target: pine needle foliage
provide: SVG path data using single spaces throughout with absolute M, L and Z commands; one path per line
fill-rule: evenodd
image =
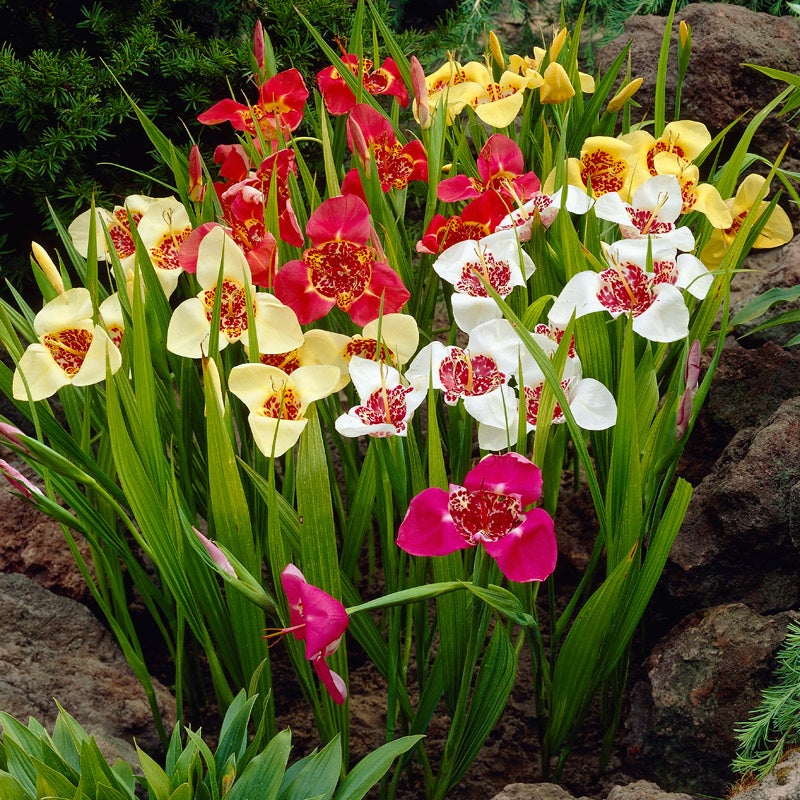
M 752 712 L 749 719 L 737 728 L 738 752 L 732 766 L 737 773 L 760 780 L 767 775 L 782 758 L 788 748 L 800 743 L 800 620 L 789 624 L 786 637 L 777 655 L 778 664 L 775 675 L 775 683 L 763 691 L 760 705 Z

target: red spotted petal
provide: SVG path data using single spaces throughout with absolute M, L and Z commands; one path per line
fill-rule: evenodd
M 369 210 L 363 200 L 353 195 L 330 198 L 325 201 L 311 214 L 306 227 L 306 234 L 315 246 L 334 240 L 345 240 L 365 245 L 370 236 Z

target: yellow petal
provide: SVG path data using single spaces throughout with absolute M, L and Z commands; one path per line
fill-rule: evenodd
M 770 248 L 780 246 L 789 242 L 793 237 L 793 230 L 791 222 L 787 214 L 781 206 L 775 206 L 753 245 L 754 248 Z M 764 213 L 769 204 L 765 202 L 761 204 L 761 213 Z
M 539 91 L 540 101 L 546 104 L 555 104 L 563 102 L 575 95 L 575 89 L 570 80 L 568 75 L 562 66 L 558 63 L 553 62 L 548 65 L 543 74 L 544 82 Z
M 495 128 L 505 128 L 515 120 L 522 106 L 524 98 L 522 92 L 517 92 L 498 100 L 487 102 L 479 102 L 475 106 L 475 113 L 483 122 Z
M 714 228 L 725 230 L 732 225 L 732 218 L 730 210 L 715 187 L 706 183 L 699 183 L 694 190 L 695 202 L 691 209 L 704 214 Z
M 638 90 L 642 86 L 643 79 L 640 77 L 631 81 L 620 89 L 610 101 L 607 106 L 608 112 L 613 113 L 620 110 L 624 105 Z

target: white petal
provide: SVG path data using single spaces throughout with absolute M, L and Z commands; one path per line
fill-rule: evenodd
M 572 277 L 564 287 L 548 313 L 551 324 L 562 329 L 566 328 L 573 314 L 577 317 L 593 312 L 605 310 L 597 297 L 601 284 L 599 275 L 593 271 L 587 270 L 578 273 Z
M 465 293 L 455 292 L 451 298 L 454 319 L 458 327 L 463 331 L 469 333 L 478 326 L 490 320 L 502 318 L 502 312 L 493 298 L 489 297 L 474 297 Z
M 73 378 L 72 383 L 77 386 L 84 386 L 100 382 L 106 379 L 107 369 L 113 374 L 121 367 L 121 353 L 101 326 L 94 326 L 92 341 L 80 368 Z
M 587 213 L 594 203 L 594 199 L 579 187 L 570 184 L 558 192 L 558 199 L 554 194 L 553 198 L 554 204 L 558 204 L 567 209 L 570 213 L 581 214 Z M 562 196 L 566 190 L 566 199 Z
M 617 409 L 614 397 L 605 385 L 592 378 L 586 378 L 579 381 L 575 390 L 570 393 L 570 408 L 579 427 L 586 430 L 604 430 L 614 425 L 616 421 Z
M 70 379 L 62 369 L 56 364 L 49 351 L 44 345 L 35 342 L 25 350 L 19 361 L 13 377 L 12 388 L 13 397 L 18 400 L 28 400 L 30 390 L 30 399 L 39 400 L 49 397 L 64 386 L 70 383 Z M 23 379 L 23 375 L 28 385 L 27 391 Z
M 259 352 L 266 354 L 277 354 L 286 353 L 301 347 L 304 342 L 303 334 L 295 313 L 291 308 L 285 305 L 272 295 L 264 292 L 256 292 L 251 288 L 255 296 L 255 323 Z M 247 339 L 246 333 L 242 338 Z
M 39 337 L 47 333 L 59 331 L 71 327 L 78 327 L 91 325 L 93 311 L 90 293 L 86 288 L 78 287 L 66 291 L 47 303 L 37 314 L 34 319 L 34 329 Z
M 68 232 L 78 253 L 86 258 L 88 254 L 89 234 L 92 210 L 88 209 L 73 220 L 68 228 Z M 96 221 L 95 228 L 96 250 L 98 259 L 106 260 L 108 253 L 104 231 L 104 224 L 107 229 L 112 225 L 113 215 L 105 209 L 95 208 Z
M 426 388 L 429 383 L 435 389 L 441 390 L 443 388 L 439 375 L 439 369 L 442 361 L 451 349 L 438 341 L 434 341 L 422 348 L 405 370 L 405 379 L 411 383 L 417 383 Z
M 681 211 L 682 205 L 682 199 L 680 183 L 674 175 L 666 174 L 651 177 L 643 182 L 634 193 L 632 200 L 632 206 L 636 209 L 640 209 L 657 212 L 657 217 L 659 221 L 675 222 Z
M 676 283 L 678 287 L 687 289 L 693 296 L 699 299 L 704 299 L 712 285 L 714 277 L 697 257 L 687 253 L 682 253 L 676 260 L 678 274 Z
M 653 287 L 653 291 L 656 296 L 655 300 L 649 308 L 633 320 L 633 330 L 640 335 L 652 341 L 665 343 L 679 340 L 688 336 L 689 313 L 681 293 L 677 288 L 669 284 L 657 284 Z
M 339 369 L 332 365 L 311 365 L 299 367 L 289 375 L 289 384 L 299 392 L 303 407 L 333 393 L 339 383 L 340 375 Z
M 259 414 L 251 413 L 248 418 L 254 441 L 263 454 L 268 457 L 278 457 L 286 453 L 298 440 L 307 423 L 305 419 L 296 420 L 278 419 L 263 416 Z
M 351 379 L 360 398 L 363 399 L 368 397 L 383 385 L 390 389 L 400 384 L 400 375 L 398 371 L 390 366 L 358 357 L 353 357 L 350 362 L 349 370 Z
M 196 297 L 187 299 L 176 308 L 172 315 L 168 328 L 166 345 L 168 350 L 174 354 L 190 358 L 199 358 L 207 354 L 210 331 L 210 324 L 206 316 L 205 308 L 201 300 Z M 229 342 L 222 335 L 219 339 L 219 349 L 223 349 Z
M 201 287 L 208 289 L 215 287 L 217 283 L 221 264 L 223 269 L 222 276 L 243 285 L 250 285 L 252 281 L 249 266 L 241 249 L 220 225 L 208 232 L 199 245 L 196 276 Z
M 595 215 L 601 219 L 613 222 L 619 225 L 630 225 L 631 220 L 628 206 L 624 204 L 618 193 L 614 192 L 609 192 L 604 194 L 595 201 L 594 206 Z

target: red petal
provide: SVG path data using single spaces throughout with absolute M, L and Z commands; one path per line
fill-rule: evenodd
M 306 234 L 315 246 L 334 240 L 344 240 L 363 245 L 368 241 L 370 234 L 369 211 L 363 200 L 353 195 L 328 198 L 311 214 L 306 227 Z
M 347 698 L 347 688 L 341 677 L 336 673 L 331 670 L 324 658 L 318 657 L 312 661 L 315 670 L 323 685 L 333 699 L 338 705 L 342 705 Z
M 335 306 L 335 302 L 323 297 L 316 292 L 310 282 L 307 268 L 302 260 L 294 260 L 286 264 L 279 270 L 274 279 L 273 288 L 275 294 L 279 300 L 294 310 L 300 324 L 308 324 L 317 320 L 324 316 Z

